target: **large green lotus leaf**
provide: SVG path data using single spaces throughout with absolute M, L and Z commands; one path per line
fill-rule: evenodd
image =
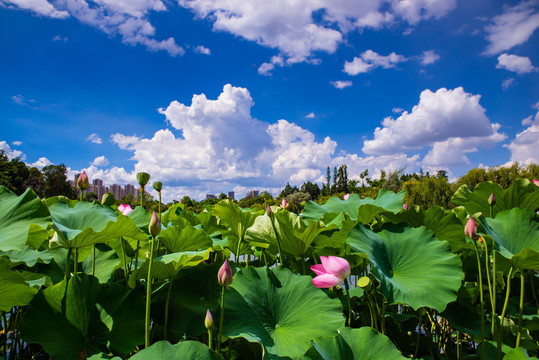
M 260 342 L 268 354 L 276 356 L 288 356 L 294 358 L 301 358 L 310 345 L 310 340 L 319 336 L 331 336 L 336 334 L 336 330 L 344 325 L 344 319 L 339 299 L 330 299 L 323 290 L 313 287 L 311 276 L 302 276 L 294 274 L 287 268 L 279 267 L 272 269 L 248 267 L 237 272 L 230 287 L 230 291 L 226 291 L 225 296 L 224 325 L 223 334 L 232 338 L 242 337 L 252 342 Z
M 211 265 L 201 264 L 193 268 L 187 268 L 183 269 L 174 277 L 171 291 L 169 311 L 168 333 L 169 339 L 178 339 L 184 336 L 197 336 L 207 332 L 204 326 L 204 321 L 207 309 L 211 311 L 217 324 L 218 322 L 218 310 L 220 305 L 221 289 L 217 280 L 217 275 L 220 265 L 216 263 Z M 159 289 L 152 297 L 152 307 L 151 314 L 155 321 L 161 325 L 164 325 L 164 312 L 168 285 Z
M 503 360 L 537 360 L 537 358 L 535 357 L 530 357 L 525 349 L 521 347 L 520 347 L 513 349 L 506 353 L 506 354 L 503 358 Z
M 121 261 L 114 250 L 104 251 L 105 250 L 96 249 L 95 266 L 95 277 L 97 277 L 100 283 L 107 283 L 110 279 L 113 272 L 121 266 Z M 92 275 L 92 256 L 88 256 L 84 261 L 82 265 L 82 271 L 88 275 Z
M 212 235 L 212 234 L 221 232 L 226 229 L 226 228 L 218 223 L 218 219 L 212 212 L 206 211 L 202 211 L 204 212 L 199 213 L 197 217 L 197 219 L 202 227 L 208 234 Z
M 142 350 L 129 359 L 136 360 L 188 360 L 223 360 L 223 357 L 219 354 L 209 349 L 206 345 L 196 341 L 184 341 L 174 345 L 172 345 L 167 341 L 160 341 L 147 348 Z
M 40 292 L 29 304 L 23 318 L 21 334 L 24 341 L 38 343 L 44 347 L 45 351 L 55 359 L 64 359 L 68 360 L 81 358 L 83 354 L 90 355 L 101 352 L 112 353 L 116 355 L 124 356 L 131 352 L 136 346 L 144 341 L 144 303 L 135 293 L 118 285 L 100 285 L 95 277 L 83 274 L 72 276 L 67 284 L 65 280 Z
M 151 277 L 162 280 L 174 278 L 181 269 L 193 267 L 208 259 L 210 254 L 211 250 L 202 250 L 200 251 L 189 251 L 178 253 L 173 253 L 162 256 L 155 259 L 152 264 Z M 129 285 L 134 289 L 136 280 L 147 279 L 148 271 L 149 261 L 145 261 L 131 276 L 129 280 Z
M 0 185 L 0 250 L 4 251 L 15 250 L 21 250 L 25 247 L 27 240 L 30 226 L 33 224 L 42 228 L 46 228 L 51 220 L 50 214 L 48 208 L 31 189 L 27 189 L 22 195 L 18 196 L 5 187 Z
M 239 238 L 244 238 L 247 229 L 253 225 L 258 215 L 242 209 L 235 203 L 227 199 L 221 201 L 214 206 L 213 213 L 219 217 L 228 227 L 233 234 Z
M 397 214 L 384 214 L 383 219 L 386 223 L 388 221 L 396 224 L 402 222 L 407 223 L 414 227 L 424 226 L 433 232 L 437 239 L 446 241 L 450 244 L 452 252 L 457 252 L 463 249 L 474 249 L 472 242 L 466 242 L 464 231 L 464 226 L 461 221 L 454 212 L 446 210 L 438 206 L 434 206 L 426 210 L 414 207 L 406 211 L 401 212 Z
M 369 327 L 363 327 L 358 329 L 346 328 L 339 329 L 339 335 L 332 337 L 319 337 L 313 340 L 311 348 L 305 354 L 304 359 L 317 360 L 348 360 L 381 359 L 387 360 L 396 359 L 406 359 L 396 348 L 389 338 L 375 330 Z
M 152 214 L 147 212 L 143 207 L 137 206 L 134 210 L 130 212 L 127 216 L 133 220 L 137 227 L 147 234 L 149 234 L 148 229 L 148 228 Z
M 539 208 L 539 188 L 527 179 L 518 179 L 513 182 L 510 187 L 504 190 L 500 185 L 490 182 L 483 182 L 476 186 L 472 193 L 467 186 L 463 185 L 456 191 L 451 200 L 454 203 L 465 207 L 469 214 L 474 214 L 478 212 L 482 212 L 484 216 L 490 216 L 490 207 L 488 204 L 488 198 L 493 192 L 496 199 L 496 203 L 493 207 L 493 217 L 499 212 L 517 207 L 534 211 Z
M 360 199 L 359 194 L 350 194 L 347 200 L 342 200 L 336 197 L 331 197 L 324 205 L 320 205 L 310 200 L 305 206 L 303 214 L 303 218 L 307 219 L 318 220 L 327 213 L 337 213 L 342 212 L 346 214 L 353 220 L 360 220 L 364 223 L 369 223 L 377 215 L 383 212 L 389 212 L 396 213 L 402 210 L 405 192 L 394 193 L 385 189 L 380 189 L 376 199 L 368 198 Z
M 499 212 L 494 219 L 481 216 L 479 220 L 480 224 L 479 232 L 490 236 L 496 244 L 495 247 L 500 253 L 504 257 L 511 260 L 512 265 L 518 268 L 533 270 L 539 269 L 539 224 L 535 213 L 529 210 L 516 208 Z
M 245 241 L 250 244 L 267 244 L 267 248 L 270 253 L 274 255 L 278 253 L 278 249 L 274 231 L 272 223 L 272 218 L 266 214 L 257 217 L 254 223 L 247 231 L 245 237 Z
M 170 221 L 177 219 L 181 214 L 183 211 L 183 204 L 181 203 L 175 203 L 167 209 L 167 211 L 161 214 L 161 221 L 164 225 L 168 225 Z
M 6 312 L 11 310 L 12 306 L 20 306 L 27 305 L 39 290 L 28 285 L 22 274 L 15 270 L 11 270 L 7 262 L 3 260 L 0 260 L 0 311 Z
M 204 249 L 211 247 L 213 243 L 210 237 L 204 230 L 198 229 L 190 225 L 183 228 L 176 226 L 170 227 L 162 231 L 158 236 L 160 243 L 166 247 L 169 252 L 173 253 L 177 252 L 192 251 Z
M 327 229 L 321 221 L 317 221 L 309 220 L 307 226 L 300 217 L 295 214 L 285 211 L 287 212 L 280 212 L 275 214 L 275 225 L 282 252 L 295 256 L 303 258 L 309 248 L 317 236 L 325 230 L 338 229 L 337 225 L 331 225 L 331 229 Z M 276 244 L 275 239 L 272 243 Z
M 372 264 L 374 276 L 380 281 L 380 292 L 385 296 L 389 303 L 398 303 L 407 304 L 415 309 L 422 307 L 430 307 L 442 312 L 448 303 L 455 300 L 463 277 L 462 266 L 460 259 L 450 251 L 449 245 L 445 242 L 437 240 L 429 230 L 423 227 L 418 228 L 395 226 L 393 231 L 385 230 L 376 233 L 360 224 L 351 230 L 347 241 L 351 248 L 353 253 L 365 253 Z
M 57 246 L 66 248 L 79 249 L 114 238 L 123 237 L 142 240 L 147 240 L 147 236 L 137 227 L 132 219 L 126 216 L 117 214 L 114 210 L 107 206 L 85 202 L 79 202 L 72 208 L 67 204 L 60 201 L 49 207 L 57 232 L 51 241 L 51 247 Z
M 52 256 L 49 251 L 39 251 L 35 250 L 28 246 L 25 246 L 22 250 L 18 250 L 6 251 L 7 252 L 0 251 L 0 256 L 5 256 L 9 257 L 10 261 L 15 264 L 19 264 L 24 263 L 27 267 L 32 267 L 38 262 L 45 263 L 49 264 L 52 259 Z

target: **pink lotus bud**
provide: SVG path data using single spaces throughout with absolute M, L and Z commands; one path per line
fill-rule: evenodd
M 496 197 L 495 199 L 494 193 L 491 193 L 491 194 L 488 199 L 488 203 L 490 207 L 494 206 L 496 202 Z
M 84 170 L 79 176 L 77 180 L 77 187 L 78 185 L 79 189 L 84 190 L 88 189 L 89 185 L 89 181 L 88 177 L 85 172 Z
M 281 208 L 286 209 L 289 205 L 283 197 L 281 204 Z
M 464 231 L 466 236 L 471 239 L 475 239 L 477 235 L 476 236 L 477 227 L 477 223 L 472 219 L 474 218 L 470 217 L 469 218 Z
M 208 308 L 207 311 L 204 323 L 207 330 L 212 330 L 214 326 L 214 321 L 212 316 Z
M 124 215 L 126 215 L 133 211 L 133 210 L 129 204 L 122 204 L 118 206 L 118 210 Z
M 350 194 L 348 193 L 346 194 L 345 194 L 343 198 L 344 200 L 348 200 Z
M 154 237 L 156 237 L 161 231 L 161 224 L 159 219 L 155 211 L 153 211 L 152 217 L 151 217 L 148 229 L 149 233 Z
M 408 210 L 408 205 L 407 204 L 403 204 L 403 208 L 404 210 Z
M 272 212 L 270 205 L 268 204 L 266 208 L 266 215 L 271 216 Z
M 351 274 L 350 265 L 347 260 L 339 257 L 331 256 L 326 257 L 324 256 L 320 256 L 321 264 L 311 266 L 311 270 L 318 275 L 312 280 L 315 287 L 322 288 L 327 288 L 335 286 L 341 283 Z
M 228 286 L 232 283 L 233 279 L 232 269 L 231 268 L 228 262 L 228 260 L 225 260 L 225 261 L 218 271 L 218 282 L 220 286 L 225 286 L 228 290 Z
M 539 186 L 539 180 L 533 179 L 532 181 L 535 185 Z

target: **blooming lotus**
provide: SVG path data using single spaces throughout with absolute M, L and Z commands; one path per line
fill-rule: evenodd
M 539 186 L 539 180 L 533 179 L 533 183 L 538 186 Z
M 311 266 L 311 270 L 318 275 L 312 280 L 314 286 L 320 288 L 327 288 L 335 286 L 341 283 L 351 274 L 350 265 L 347 260 L 339 257 L 331 256 L 326 257 L 324 256 L 320 256 L 321 264 Z
M 126 215 L 133 211 L 133 210 L 129 204 L 122 204 L 118 206 L 118 210 L 124 215 Z
M 344 200 L 348 200 L 350 194 L 348 193 L 346 194 L 345 194 L 343 198 Z
M 405 211 L 408 210 L 408 205 L 407 204 L 403 204 L 403 208 Z

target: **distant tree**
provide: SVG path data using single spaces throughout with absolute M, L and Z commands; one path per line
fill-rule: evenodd
M 18 158 L 16 158 L 9 160 L 7 154 L 2 150 L 0 150 L 0 185 L 6 186 L 9 189 L 14 192 L 18 195 L 22 194 L 27 188 L 23 185 L 29 177 L 30 173 L 28 168 L 25 163 Z
M 77 195 L 74 188 L 67 182 L 67 167 L 63 164 L 58 165 L 49 165 L 43 168 L 43 173 L 45 184 L 43 192 L 44 196 L 47 197 L 55 196 L 59 195 L 63 195 L 71 199 L 75 199 Z
M 300 186 L 300 191 L 305 193 L 309 193 L 313 201 L 317 199 L 320 196 L 321 192 L 320 188 L 319 188 L 318 184 L 309 181 Z
M 393 172 L 389 172 L 389 174 L 386 181 L 383 183 L 382 188 L 395 192 L 399 192 L 402 188 L 402 182 L 400 178 L 400 174 L 405 170 L 401 169 Z
M 433 206 L 440 206 L 448 209 L 452 207 L 450 201 L 452 197 L 454 190 L 445 177 L 440 178 L 438 177 L 426 177 L 420 180 L 411 180 L 404 183 L 403 187 L 406 193 L 405 203 L 409 205 L 418 205 L 426 209 Z
M 85 198 L 87 201 L 91 201 L 98 200 L 98 195 L 96 193 L 92 192 L 89 192 L 85 194 Z
M 307 201 L 311 200 L 311 197 L 309 193 L 301 192 L 297 191 L 292 194 L 288 195 L 285 200 L 289 205 L 288 210 L 295 213 L 300 213 L 302 210 L 304 205 Z
M 31 167 L 33 168 L 29 168 L 29 176 L 27 180 L 25 181 L 24 186 L 26 188 L 31 188 L 38 196 L 43 197 L 43 192 L 45 184 L 43 173 L 37 168 L 35 167 Z
M 286 198 L 289 195 L 295 192 L 299 191 L 299 190 L 296 185 L 292 187 L 288 182 L 287 184 L 283 190 L 280 193 L 277 198 L 280 199 Z
M 223 199 L 227 199 L 228 197 L 225 193 L 221 193 L 218 198 L 221 200 Z

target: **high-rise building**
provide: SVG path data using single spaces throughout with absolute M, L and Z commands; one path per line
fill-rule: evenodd
M 228 194 L 228 198 L 232 199 L 233 200 L 234 200 L 235 192 L 233 191 L 229 191 Z
M 206 194 L 206 198 L 207 200 L 210 199 L 215 199 L 217 198 L 215 194 Z

